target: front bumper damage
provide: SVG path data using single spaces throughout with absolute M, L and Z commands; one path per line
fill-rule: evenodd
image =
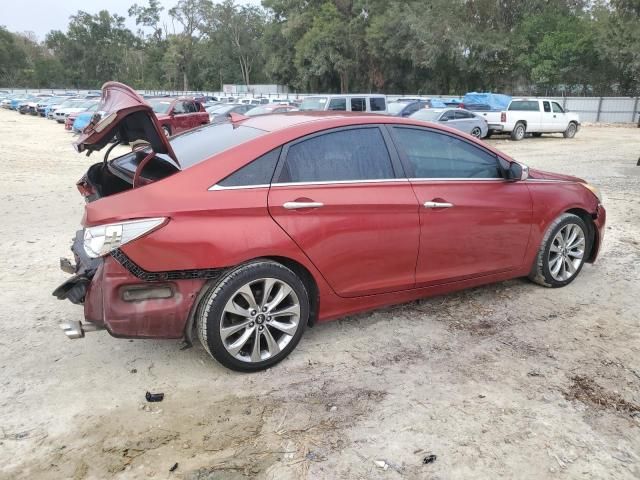
M 105 257 L 94 259 L 87 256 L 83 246 L 83 230 L 76 233 L 71 249 L 75 260 L 61 259 L 60 264 L 61 269 L 72 276 L 53 291 L 53 295 L 60 300 L 69 299 L 73 304 L 83 305 L 85 323 L 74 321 L 63 322 L 60 326 L 69 338 L 82 338 L 85 332 L 106 329 L 112 336 L 124 338 L 184 338 L 188 318 L 192 315 L 195 300 L 208 278 L 195 278 L 187 271 L 180 275 L 144 271 L 119 250 Z

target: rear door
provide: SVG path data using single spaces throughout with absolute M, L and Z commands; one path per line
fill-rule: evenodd
M 190 128 L 189 123 L 189 115 L 187 110 L 187 106 L 184 101 L 179 100 L 174 103 L 172 112 L 173 116 L 173 128 L 172 133 L 175 134 L 186 130 Z
M 309 136 L 285 146 L 269 192 L 268 205 L 272 217 L 306 254 L 339 296 L 350 297 L 409 289 L 414 286 L 419 239 L 419 220 L 417 199 L 407 179 L 402 176 L 397 156 L 393 157 L 389 153 L 382 128 L 376 126 L 364 126 L 355 128 L 343 128 Z
M 532 216 L 532 203 L 526 182 L 511 182 L 503 180 L 496 155 L 471 142 L 453 135 L 423 128 L 395 126 L 391 129 L 406 171 L 420 203 L 421 240 L 416 272 L 416 287 L 427 286 L 461 280 L 515 269 L 521 267 L 528 242 Z

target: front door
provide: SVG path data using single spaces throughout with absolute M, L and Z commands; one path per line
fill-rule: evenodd
M 269 211 L 273 218 L 304 252 L 338 295 L 349 297 L 409 289 L 414 286 L 419 239 L 419 210 L 416 197 L 407 179 L 401 176 L 398 161 L 392 162 L 382 131 L 377 125 L 328 131 L 304 138 L 285 147 L 269 193 L 268 201 Z
M 420 248 L 416 271 L 416 286 L 428 286 L 512 270 L 522 266 L 531 228 L 532 204 L 527 185 L 523 182 L 512 182 L 503 180 L 497 157 L 492 153 L 472 143 L 454 136 L 425 129 L 406 127 L 392 127 L 394 139 L 420 204 L 420 219 L 421 225 Z
M 563 108 L 559 104 L 558 102 L 552 101 L 551 104 L 553 115 L 554 128 L 553 131 L 556 132 L 563 132 L 567 129 L 568 125 L 568 121 L 567 116 Z

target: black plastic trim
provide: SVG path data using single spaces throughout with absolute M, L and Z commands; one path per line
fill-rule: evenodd
M 146 271 L 138 265 L 119 249 L 110 252 L 112 257 L 133 275 L 141 280 L 148 282 L 199 279 L 211 279 L 216 278 L 225 270 L 221 268 L 203 269 L 180 270 L 157 272 Z

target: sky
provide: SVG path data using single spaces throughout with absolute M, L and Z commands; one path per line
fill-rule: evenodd
M 9 31 L 20 32 L 30 31 L 36 34 L 38 40 L 44 40 L 45 35 L 51 30 L 60 30 L 65 31 L 68 24 L 69 17 L 79 10 L 83 10 L 93 14 L 101 10 L 106 9 L 112 13 L 117 13 L 127 19 L 127 26 L 134 31 L 136 30 L 135 20 L 129 18 L 127 13 L 130 6 L 135 3 L 147 5 L 147 0 L 8 0 L 0 0 L 0 25 L 5 26 Z M 171 22 L 166 11 L 177 4 L 177 0 L 159 0 L 165 8 L 163 15 L 167 24 L 171 29 Z M 260 0 L 236 0 L 236 3 L 260 5 Z

